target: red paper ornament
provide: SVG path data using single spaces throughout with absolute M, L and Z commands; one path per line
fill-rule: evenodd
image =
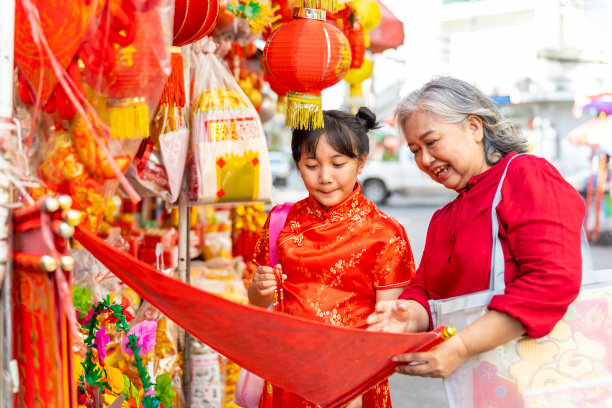
M 98 10 L 98 3 L 86 0 L 61 0 L 53 1 L 31 0 L 40 18 L 40 23 L 50 48 L 58 62 L 65 68 L 72 62 Z M 39 96 L 44 104 L 48 100 L 57 84 L 57 79 L 51 67 L 50 60 L 43 50 L 43 55 L 40 54 L 32 36 L 32 30 L 21 0 L 15 3 L 15 62 L 33 90 L 37 89 L 38 80 L 42 69 L 43 81 L 42 91 Z
M 294 128 L 323 128 L 323 123 L 321 91 L 342 80 L 349 68 L 351 61 L 351 52 L 349 42 L 341 30 L 325 22 L 325 10 L 305 9 L 296 9 L 294 20 L 281 26 L 270 35 L 264 49 L 263 55 L 268 77 L 272 83 L 277 83 L 289 89 L 287 103 L 286 124 Z
M 350 68 L 357 69 L 361 67 L 364 61 L 366 51 L 365 40 L 364 32 L 363 27 L 360 22 L 356 21 L 352 26 L 345 27 L 343 31 L 347 37 L 349 41 L 351 49 L 352 57 Z
M 155 39 L 151 38 L 150 33 L 161 33 L 163 29 L 160 13 L 155 9 L 145 12 L 134 12 L 134 18 L 133 22 L 135 33 L 133 43 L 116 48 L 116 62 L 108 78 L 109 83 L 107 105 L 109 109 L 109 114 L 111 137 L 118 138 L 141 138 L 149 135 L 149 122 L 147 101 L 156 100 L 159 95 L 153 94 L 167 78 L 171 71 L 170 56 L 162 37 Z

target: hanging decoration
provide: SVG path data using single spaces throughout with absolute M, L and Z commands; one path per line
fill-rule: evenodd
M 75 406 L 72 361 L 72 341 L 78 334 L 75 310 L 72 303 L 71 287 L 72 271 L 75 263 L 67 249 L 67 240 L 71 238 L 81 217 L 78 211 L 71 210 L 71 198 L 66 196 L 40 198 L 36 204 L 13 211 L 12 247 L 9 256 L 14 267 L 12 278 L 10 298 L 13 326 L 11 330 L 15 340 L 12 345 L 17 367 L 19 386 L 14 397 L 15 407 L 53 406 L 58 407 Z
M 84 342 L 88 348 L 84 360 L 81 364 L 83 372 L 79 379 L 77 388 L 79 395 L 88 401 L 95 401 L 101 398 L 107 401 L 107 397 L 100 397 L 98 393 L 110 394 L 128 401 L 133 399 L 137 406 L 141 403 L 144 408 L 154 408 L 159 406 L 168 407 L 173 406 L 173 399 L 176 395 L 171 386 L 170 376 L 166 373 L 158 375 L 153 383 L 141 356 L 154 350 L 156 342 L 157 320 L 144 320 L 130 329 L 127 323 L 135 317 L 127 310 L 130 301 L 123 297 L 121 304 L 116 303 L 113 296 L 109 293 L 102 301 L 94 303 L 81 327 L 84 331 L 86 337 Z M 106 333 L 106 329 L 97 327 L 103 314 L 107 316 L 105 320 L 115 325 L 116 330 L 124 334 L 121 348 L 123 352 L 134 357 L 134 364 L 144 391 L 144 396 L 139 392 L 133 382 L 117 368 L 106 366 L 105 362 L 106 352 L 106 347 L 110 339 Z
M 309 8 L 316 9 L 327 10 L 333 13 L 337 12 L 338 6 L 338 0 L 298 0 L 298 8 Z
M 138 11 L 125 5 L 132 3 L 128 1 L 120 3 L 123 10 L 130 18 L 134 37 L 133 41 L 116 48 L 116 62 L 108 77 L 109 83 L 107 105 L 109 112 L 110 138 L 138 138 L 149 137 L 149 119 L 148 102 L 154 97 L 149 89 L 150 85 L 162 82 L 167 78 L 171 71 L 170 57 L 163 41 L 152 41 L 151 32 L 163 32 L 162 18 L 155 8 L 151 8 L 145 11 Z M 160 3 L 156 0 L 152 3 Z
M 362 87 L 362 82 L 371 76 L 373 71 L 373 65 L 371 61 L 367 58 L 363 60 L 361 67 L 357 68 L 351 68 L 347 73 L 344 79 L 350 86 L 350 94 L 349 94 L 351 98 L 359 97 L 363 96 Z
M 271 34 L 264 49 L 263 56 L 268 78 L 272 83 L 277 83 L 289 89 L 287 100 L 286 124 L 291 127 L 304 129 L 311 128 L 315 129 L 323 127 L 322 101 L 321 91 L 326 88 L 342 80 L 349 68 L 351 61 L 350 45 L 345 35 L 337 28 L 325 22 L 325 11 L 314 9 L 302 8 L 296 10 L 293 21 L 283 25 Z
M 32 0 L 32 4 L 36 7 L 38 16 L 44 16 L 40 21 L 42 30 L 50 48 L 60 65 L 65 69 L 71 64 L 95 17 L 98 12 L 99 3 L 86 0 L 60 0 L 54 1 Z M 32 36 L 32 30 L 27 15 L 28 9 L 23 7 L 26 3 L 17 0 L 15 4 L 15 26 L 16 26 L 14 43 L 15 61 L 20 73 L 20 88 L 27 86 L 40 98 L 43 104 L 50 100 L 58 82 L 57 78 L 53 71 L 49 57 L 38 48 Z M 20 97 L 26 94 L 20 92 Z
M 382 17 L 380 8 L 376 0 L 354 0 L 353 4 L 358 15 L 363 29 L 365 46 L 370 47 L 370 41 L 369 32 L 377 26 L 379 25 Z
M 173 46 L 183 46 L 197 41 L 210 33 L 213 29 L 219 16 L 219 10 L 220 6 L 218 0 L 175 0 Z
M 280 6 L 271 7 L 269 3 L 262 3 L 261 1 L 253 0 L 238 0 L 237 2 L 228 4 L 226 10 L 230 11 L 238 18 L 242 18 L 247 20 L 253 34 L 257 35 L 268 25 L 280 19 L 282 17 L 274 14 L 280 9 Z

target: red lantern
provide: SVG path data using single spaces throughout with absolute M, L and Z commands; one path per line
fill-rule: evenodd
M 182 46 L 196 41 L 202 38 L 212 31 L 219 15 L 219 0 L 176 0 L 175 5 L 173 46 Z
M 273 32 L 268 39 L 263 54 L 268 77 L 273 84 L 275 82 L 291 90 L 287 94 L 287 106 L 286 125 L 295 128 L 323 128 L 323 123 L 321 91 L 342 80 L 349 68 L 351 61 L 351 52 L 348 40 L 341 30 L 325 22 L 325 10 L 301 8 L 296 10 L 293 21 L 283 25 Z

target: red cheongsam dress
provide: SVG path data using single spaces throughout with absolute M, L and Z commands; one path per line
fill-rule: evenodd
M 376 291 L 406 286 L 415 272 L 412 251 L 404 229 L 396 220 L 383 213 L 371 202 L 364 198 L 358 185 L 347 199 L 326 211 L 314 198 L 309 197 L 294 204 L 277 241 L 279 261 L 287 278 L 284 283 L 284 312 L 330 325 L 355 328 L 365 328 L 367 317 L 373 312 L 376 299 Z M 267 382 L 259 406 L 269 408 L 317 407 L 314 404 Z M 386 380 L 363 393 L 363 408 L 376 408 L 391 407 L 388 381 Z M 262 265 L 269 265 L 268 221 L 264 227 L 255 250 L 255 261 Z

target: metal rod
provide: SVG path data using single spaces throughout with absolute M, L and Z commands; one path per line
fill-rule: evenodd
M 179 197 L 178 218 L 178 251 L 179 255 L 178 264 L 178 272 L 180 280 L 189 284 L 190 280 L 189 266 L 190 260 L 190 208 L 186 203 L 185 197 L 181 194 Z M 184 331 L 183 351 L 183 393 L 185 400 L 185 407 L 189 408 L 191 404 L 191 336 L 187 331 Z

